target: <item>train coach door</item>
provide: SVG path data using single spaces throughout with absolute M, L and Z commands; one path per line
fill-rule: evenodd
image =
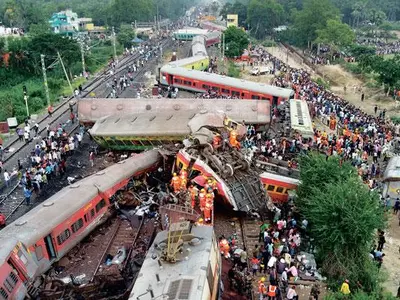
M 51 262 L 51 260 L 56 258 L 56 254 L 52 238 L 51 234 L 50 234 L 44 238 L 45 243 L 48 256 L 50 260 Z
M 272 103 L 272 107 L 277 107 L 278 105 L 278 97 L 274 96 L 273 95 Z
M 173 85 L 174 81 L 173 83 L 173 75 L 168 75 L 168 81 L 169 85 Z

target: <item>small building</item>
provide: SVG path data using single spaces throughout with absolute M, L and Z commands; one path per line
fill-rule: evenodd
M 227 17 L 227 27 L 232 26 L 238 27 L 238 15 L 236 14 L 228 14 Z
M 90 31 L 94 29 L 94 25 L 91 18 L 78 18 L 78 14 L 69 9 L 67 10 L 56 13 L 54 13 L 49 21 L 52 31 L 55 33 L 71 36 L 80 31 Z

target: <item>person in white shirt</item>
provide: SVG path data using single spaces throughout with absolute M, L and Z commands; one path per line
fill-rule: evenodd
M 298 296 L 296 290 L 295 291 L 296 287 L 294 286 L 293 286 L 289 288 L 287 294 L 287 299 L 290 300 L 297 300 L 298 298 Z
M 3 175 L 4 177 L 5 183 L 7 187 L 9 186 L 10 176 L 6 169 L 5 170 Z

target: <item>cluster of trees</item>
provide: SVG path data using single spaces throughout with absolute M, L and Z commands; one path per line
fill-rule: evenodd
M 347 44 L 355 37 L 351 32 L 351 27 L 386 28 L 390 27 L 390 23 L 385 22 L 385 20 L 395 21 L 400 19 L 400 7 L 397 0 L 361 0 L 357 1 L 347 0 L 249 0 L 244 2 L 237 0 L 234 2 L 227 2 L 221 10 L 220 14 L 224 19 L 227 14 L 238 14 L 240 26 L 244 27 L 249 30 L 256 38 L 265 38 L 263 37 L 274 35 L 273 28 L 284 24 L 289 26 L 289 31 L 285 33 L 284 37 L 295 44 L 303 47 L 310 43 L 316 42 L 329 41 L 331 45 Z M 329 32 L 334 33 L 335 39 L 329 38 Z
M 131 1 L 113 0 L 90 0 L 86 1 L 74 0 L 44 1 L 32 0 L 9 0 L 0 2 L 0 15 L 3 16 L 2 21 L 4 25 L 12 27 L 21 27 L 29 31 L 33 25 L 34 29 L 37 25 L 45 26 L 48 25 L 48 21 L 53 13 L 70 8 L 81 17 L 91 17 L 96 25 L 106 25 L 119 26 L 122 24 L 129 24 L 134 21 L 152 21 L 158 10 L 160 17 L 165 18 L 176 19 L 185 13 L 185 11 L 194 5 L 193 1 L 185 0 L 135 0 Z
M 46 98 L 44 90 L 40 55 L 44 53 L 48 76 L 48 84 L 50 91 L 51 102 L 56 100 L 65 86 L 66 79 L 60 63 L 57 58 L 59 52 L 63 60 L 68 76 L 72 79 L 82 73 L 81 56 L 80 47 L 77 41 L 54 34 L 49 33 L 35 35 L 31 37 L 13 38 L 9 38 L 6 43 L 5 39 L 0 39 L 0 54 L 3 58 L 0 67 L 0 108 L 0 120 L 5 120 L 7 117 L 16 116 L 20 121 L 26 117 L 25 103 L 23 97 L 23 86 L 26 85 L 28 93 L 30 113 L 33 113 L 46 106 Z M 92 73 L 107 62 L 112 55 L 113 51 L 110 41 L 104 41 L 85 53 L 86 66 L 86 70 Z M 7 52 L 9 55 L 9 59 L 7 59 Z
M 376 80 L 386 88 L 389 93 L 392 88 L 400 89 L 400 55 L 396 55 L 390 58 L 386 58 L 382 56 L 378 56 L 374 54 L 364 53 L 358 56 L 358 67 L 362 69 L 360 70 L 365 73 L 374 73 Z M 368 50 L 364 51 L 368 53 Z
M 242 29 L 232 26 L 231 26 L 226 30 L 224 31 L 225 39 L 225 55 L 230 58 L 239 57 L 242 55 L 244 49 L 248 49 L 247 48 L 249 44 L 249 39 L 247 33 L 242 30 Z
M 300 157 L 300 173 L 301 183 L 298 189 L 298 197 L 295 204 L 301 216 L 309 221 L 308 231 L 316 250 L 316 257 L 333 290 L 338 290 L 342 282 L 346 279 L 350 280 L 351 289 L 376 295 L 382 292 L 380 285 L 380 278 L 377 266 L 368 255 L 374 244 L 376 237 L 375 233 L 378 228 L 384 228 L 384 212 L 377 193 L 369 191 L 368 187 L 359 179 L 355 168 L 347 162 L 341 163 L 338 158 L 332 157 L 328 159 L 319 153 Z M 378 297 L 374 299 L 384 299 Z

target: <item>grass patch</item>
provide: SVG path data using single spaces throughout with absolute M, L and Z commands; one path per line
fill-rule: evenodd
M 71 82 L 71 83 L 73 90 L 74 90 L 80 86 L 78 85 L 83 85 L 86 81 L 87 80 L 83 77 L 79 77 Z M 63 96 L 72 95 L 71 93 L 71 89 L 68 83 L 66 82 L 64 86 L 61 88 L 60 93 Z
M 241 76 L 240 68 L 233 63 L 234 62 L 229 62 L 228 67 L 228 69 L 227 76 L 236 78 L 240 78 Z

